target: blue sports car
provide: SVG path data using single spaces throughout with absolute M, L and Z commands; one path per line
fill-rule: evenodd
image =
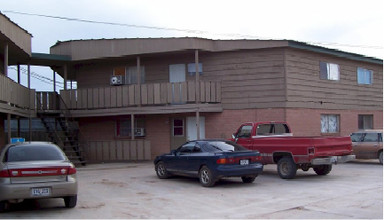
M 259 152 L 249 150 L 231 141 L 223 140 L 198 140 L 187 142 L 177 149 L 173 150 L 169 153 L 156 157 L 154 161 L 156 174 L 160 179 L 164 179 L 174 175 L 180 175 L 185 176 L 198 177 L 202 186 L 207 187 L 213 186 L 220 178 L 227 177 L 241 177 L 244 183 L 252 183 L 255 179 L 263 170 L 263 166 L 260 162 L 261 158 Z

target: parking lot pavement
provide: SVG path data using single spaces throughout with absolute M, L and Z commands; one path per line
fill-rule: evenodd
M 344 164 L 334 165 L 330 174 L 326 176 L 318 176 L 311 169 L 307 172 L 299 171 L 296 178 L 292 180 L 283 180 L 278 177 L 275 165 L 266 165 L 264 171 L 252 184 L 243 184 L 240 178 L 233 178 L 220 181 L 214 188 L 205 188 L 200 186 L 198 179 L 179 177 L 162 180 L 158 179 L 155 173 L 153 164 L 149 162 L 143 163 L 122 163 L 89 165 L 78 169 L 79 190 L 78 205 L 72 209 L 65 209 L 63 199 L 48 199 L 14 205 L 10 211 L 0 214 L 0 218 L 127 218 L 252 218 L 256 219 L 277 218 L 289 218 L 344 219 L 349 218 L 368 219 L 383 219 L 383 167 L 375 160 L 370 161 L 358 161 Z

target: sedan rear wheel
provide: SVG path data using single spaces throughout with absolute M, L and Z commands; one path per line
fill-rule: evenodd
M 164 162 L 161 161 L 157 163 L 155 167 L 156 173 L 158 177 L 158 178 L 163 179 L 165 179 L 169 177 L 169 174 L 167 170 L 166 169 Z
M 253 183 L 257 176 L 258 175 L 253 175 L 255 176 L 245 176 L 241 177 L 241 178 L 244 184 L 245 183 Z
M 8 206 L 8 202 L 6 201 L 0 201 L 0 213 L 5 211 L 6 210 Z
M 68 208 L 74 208 L 76 206 L 77 202 L 77 195 L 73 196 L 64 197 L 65 206 Z
M 215 183 L 217 181 L 215 181 L 213 176 L 212 173 L 208 167 L 204 166 L 200 169 L 199 174 L 199 179 L 202 186 L 207 187 L 212 187 Z

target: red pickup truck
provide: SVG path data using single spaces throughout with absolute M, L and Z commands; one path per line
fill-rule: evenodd
M 311 168 L 319 175 L 327 175 L 331 170 L 333 164 L 350 161 L 356 158 L 352 153 L 352 143 L 350 137 L 294 137 L 287 123 L 283 122 L 249 122 L 241 125 L 237 131 L 232 137 L 233 141 L 251 150 L 256 150 L 260 152 L 262 157 L 262 162 L 264 165 L 269 164 L 277 164 L 277 170 L 280 177 L 284 179 L 291 179 L 295 177 L 298 168 L 307 171 Z

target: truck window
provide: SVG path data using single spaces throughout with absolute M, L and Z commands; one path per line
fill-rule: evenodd
M 245 125 L 241 127 L 237 135 L 238 138 L 251 137 L 252 126 L 250 125 Z
M 288 126 L 286 124 L 278 123 L 276 124 L 262 124 L 258 125 L 257 130 L 257 135 L 268 135 L 281 134 L 290 133 Z
M 288 126 L 285 124 L 274 124 L 274 133 L 277 134 L 281 134 L 290 133 Z

